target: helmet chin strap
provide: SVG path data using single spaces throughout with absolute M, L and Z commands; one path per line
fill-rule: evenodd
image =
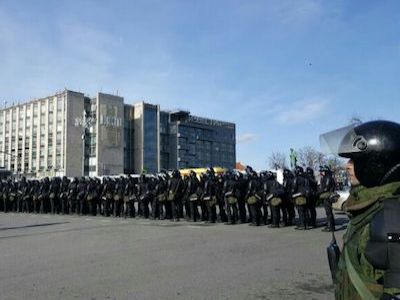
M 400 163 L 397 164 L 387 172 L 385 176 L 384 176 L 380 182 L 380 185 L 383 185 L 387 183 L 391 177 L 392 176 L 396 174 L 396 172 L 399 172 L 400 170 Z

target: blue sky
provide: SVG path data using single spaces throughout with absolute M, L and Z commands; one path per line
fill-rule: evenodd
M 319 1 L 315 0 L 269 1 L 202 0 L 198 1 L 147 0 L 143 1 L 12 1 L 0 0 L 0 101 L 17 102 L 49 95 L 65 87 L 94 95 L 98 91 L 121 94 L 130 104 L 141 100 L 162 105 L 162 109 L 188 108 L 193 114 L 235 122 L 237 126 L 237 160 L 259 169 L 265 169 L 272 150 L 289 153 L 289 147 L 318 146 L 319 134 L 348 124 L 352 116 L 357 116 L 366 121 L 378 118 L 400 122 L 400 1 Z

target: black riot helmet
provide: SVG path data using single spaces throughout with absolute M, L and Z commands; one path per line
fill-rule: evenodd
M 303 175 L 304 173 L 304 171 L 303 167 L 299 166 L 296 166 L 295 169 L 295 174 L 298 175 Z
M 179 170 L 175 169 L 172 171 L 172 177 L 175 178 L 179 178 L 180 177 L 180 173 Z
M 328 167 L 330 166 L 324 165 L 323 165 L 319 167 L 319 171 L 320 173 L 324 173 L 326 174 L 331 172 L 330 168 Z
M 293 177 L 293 173 L 288 169 L 285 168 L 283 172 L 283 175 L 285 179 L 288 178 L 289 178 Z
M 274 180 L 275 178 L 275 177 L 274 173 L 270 171 L 266 171 L 265 174 L 265 179 L 268 180 Z
M 339 146 L 338 153 L 340 156 L 352 159 L 354 163 L 354 168 L 355 174 L 360 183 L 367 187 L 379 186 L 394 181 L 400 180 L 400 124 L 388 121 L 372 121 L 360 125 L 347 133 L 342 140 Z
M 314 175 L 314 171 L 311 167 L 307 167 L 306 170 L 306 174 L 311 177 L 315 176 Z

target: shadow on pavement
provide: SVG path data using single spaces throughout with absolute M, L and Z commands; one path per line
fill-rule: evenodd
M 9 227 L 0 227 L 0 231 L 5 230 L 19 229 L 28 228 L 40 227 L 47 226 L 57 225 L 62 224 L 66 224 L 71 222 L 52 222 L 54 223 L 50 223 L 34 224 L 21 226 Z

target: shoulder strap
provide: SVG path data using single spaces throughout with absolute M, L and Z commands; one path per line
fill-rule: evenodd
M 376 300 L 376 298 L 367 287 L 364 283 L 351 262 L 347 248 L 347 247 L 344 248 L 345 256 L 345 262 L 349 277 L 353 285 L 363 300 Z

